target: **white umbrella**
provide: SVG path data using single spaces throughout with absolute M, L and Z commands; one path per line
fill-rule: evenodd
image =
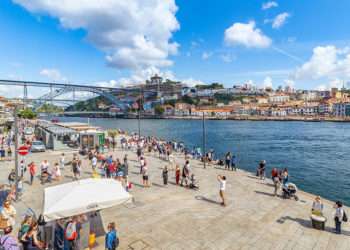
M 123 187 L 120 182 L 112 179 L 83 179 L 85 180 L 76 181 L 51 187 L 45 188 L 44 193 L 44 203 L 43 214 L 46 221 L 50 221 L 62 218 L 64 218 L 89 212 L 103 209 L 122 204 L 131 200 L 131 196 Z

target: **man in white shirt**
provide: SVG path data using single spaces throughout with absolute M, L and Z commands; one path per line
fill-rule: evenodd
M 224 176 L 218 175 L 217 179 L 218 179 L 220 185 L 219 188 L 219 193 L 220 197 L 222 200 L 221 204 L 222 206 L 226 206 L 225 194 L 226 184 L 226 177 Z
M 342 207 L 342 202 L 338 201 L 337 201 L 334 206 L 335 210 L 335 214 L 334 218 L 335 222 L 335 233 L 337 234 L 341 234 L 341 224 L 343 220 L 346 221 L 344 218 L 344 211 Z
M 65 155 L 63 152 L 60 158 L 60 165 L 61 169 L 64 169 L 65 165 Z
M 91 161 L 92 166 L 92 170 L 95 171 L 97 164 L 97 159 L 96 155 L 94 155 Z
M 47 160 L 44 160 L 41 164 L 41 172 L 44 173 L 48 173 L 49 172 L 49 168 L 50 166 Z

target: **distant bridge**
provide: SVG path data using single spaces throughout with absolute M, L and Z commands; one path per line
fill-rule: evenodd
M 73 84 L 63 83 L 45 82 L 27 81 L 11 80 L 0 80 L 0 85 L 13 86 L 23 86 L 23 103 L 25 104 L 29 102 L 33 104 L 34 108 L 37 109 L 45 103 L 50 102 L 52 103 L 58 101 L 75 102 L 80 101 L 75 98 L 75 92 L 87 92 L 92 93 L 96 95 L 102 96 L 109 100 L 112 104 L 121 109 L 124 110 L 130 105 L 117 96 L 123 94 L 139 94 L 141 97 L 141 92 L 144 93 L 144 91 L 141 87 L 119 88 L 86 85 L 82 84 Z M 28 98 L 28 87 L 49 88 L 49 92 L 36 99 Z M 68 93 L 73 93 L 73 99 L 57 99 L 57 97 L 67 94 Z M 146 92 L 155 92 L 149 90 Z

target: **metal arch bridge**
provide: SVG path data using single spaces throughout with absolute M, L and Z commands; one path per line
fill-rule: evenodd
M 120 88 L 105 87 L 99 86 L 94 86 L 79 84 L 71 84 L 48 82 L 25 81 L 13 80 L 0 80 L 0 85 L 11 86 L 23 86 L 23 103 L 32 102 L 35 109 L 40 108 L 45 102 L 52 101 L 75 102 L 80 101 L 75 99 L 75 92 L 88 92 L 105 97 L 107 99 L 114 105 L 119 108 L 123 110 L 129 105 L 116 96 L 119 94 L 131 94 L 136 93 L 143 94 L 144 90 L 140 87 Z M 38 98 L 34 99 L 28 98 L 28 87 L 50 88 L 49 93 L 45 94 Z M 69 100 L 55 99 L 55 98 L 63 95 L 69 93 L 73 93 L 73 100 Z M 150 92 L 155 92 L 153 91 L 147 91 Z

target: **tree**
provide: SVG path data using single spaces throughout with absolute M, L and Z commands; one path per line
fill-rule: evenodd
M 160 105 L 156 105 L 154 109 L 155 110 L 155 114 L 159 115 L 163 115 L 164 111 L 165 112 L 164 108 Z
M 107 132 L 109 137 L 113 138 L 113 139 L 118 135 L 118 131 L 116 130 L 108 130 Z
M 33 119 L 37 117 L 37 115 L 33 110 L 29 108 L 26 108 L 22 110 L 18 113 L 19 118 L 20 117 L 26 119 Z
M 195 86 L 196 88 L 201 90 L 208 89 L 222 89 L 224 88 L 223 84 L 217 83 L 211 83 L 213 84 L 205 85 L 197 85 Z
M 47 113 L 61 113 L 65 110 L 63 108 L 52 104 L 44 103 L 46 104 L 44 104 L 37 110 L 38 112 Z

